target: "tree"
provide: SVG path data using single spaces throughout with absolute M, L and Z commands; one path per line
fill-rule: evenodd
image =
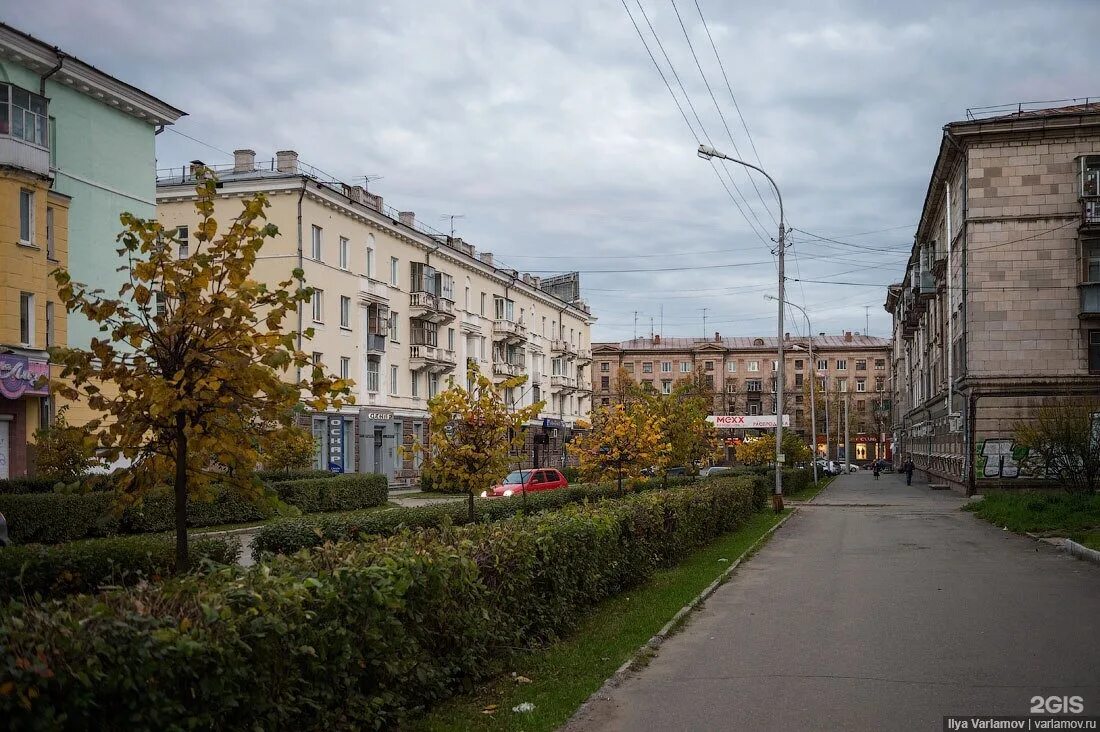
M 773 465 L 775 460 L 775 434 L 766 434 L 749 442 L 745 442 L 736 448 L 736 457 L 738 461 L 746 465 Z M 783 453 L 787 464 L 795 464 L 809 461 L 811 457 L 810 447 L 800 438 L 795 433 L 785 430 L 783 436 Z
M 1040 407 L 1034 419 L 1017 423 L 1015 427 L 1016 448 L 1027 453 L 1021 464 L 1028 473 L 1058 481 L 1069 493 L 1094 493 L 1100 486 L 1100 398 L 1094 397 L 1060 398 L 1056 403 Z
M 281 434 L 274 436 L 262 451 L 260 455 L 263 467 L 268 470 L 289 471 L 297 469 L 304 469 L 310 467 L 313 463 L 316 447 L 314 439 L 310 432 L 296 425 L 287 425 L 282 428 Z
M 467 496 L 470 521 L 476 520 L 475 495 L 501 479 L 508 471 L 512 453 L 521 447 L 524 441 L 523 426 L 538 415 L 545 405 L 542 401 L 517 409 L 512 408 L 505 396 L 509 390 L 526 383 L 527 376 L 512 377 L 496 385 L 481 372 L 472 359 L 467 366 L 467 390 L 456 384 L 453 376 L 448 379 L 448 387 L 429 400 L 429 447 L 418 444 L 401 451 L 406 458 L 413 453 L 424 453 L 425 459 L 421 469 L 439 484 L 459 487 Z
M 640 477 L 643 470 L 662 463 L 669 451 L 662 429 L 664 420 L 650 411 L 646 402 L 638 401 L 629 405 L 617 404 L 599 408 L 592 413 L 592 429 L 574 440 L 573 449 L 579 456 L 581 474 L 586 480 L 595 481 L 617 478 L 621 493 L 623 477 L 632 478 Z
M 62 482 L 69 483 L 81 480 L 96 462 L 95 457 L 95 439 L 85 428 L 69 425 L 65 416 L 68 406 L 63 406 L 58 411 L 52 424 L 35 432 L 35 460 L 36 472 L 43 477 L 54 478 Z
M 171 475 L 175 501 L 176 565 L 180 572 L 187 566 L 187 508 L 189 499 L 206 496 L 214 480 L 228 484 L 247 497 L 257 498 L 263 489 L 252 473 L 261 453 L 283 436 L 286 417 L 303 397 L 314 410 L 341 405 L 351 383 L 328 375 L 296 346 L 297 333 L 282 331 L 283 320 L 311 300 L 300 268 L 273 288 L 250 277 L 262 245 L 279 231 L 265 220 L 266 197 L 259 195 L 245 201 L 241 213 L 221 235 L 213 215 L 216 184 L 213 173 L 202 167 L 196 177 L 198 225 L 193 228 L 196 244 L 190 257 L 174 257 L 178 243 L 158 222 L 123 213 L 119 252 L 127 278 L 114 299 L 75 281 L 61 268 L 53 272 L 64 307 L 96 323 L 104 337 L 93 338 L 89 349 L 59 349 L 55 358 L 64 368 L 55 389 L 68 399 L 84 398 L 92 409 L 104 415 L 87 423 L 108 461 L 126 457 L 132 464 L 118 483 L 122 503 L 132 503 Z M 97 384 L 113 382 L 118 392 L 110 397 Z
M 666 457 L 667 465 L 684 466 L 693 474 L 698 463 L 714 461 L 721 453 L 717 431 L 707 420 L 714 402 L 714 391 L 707 382 L 702 372 L 697 372 L 677 381 L 668 395 L 654 393 L 649 395 L 651 411 L 661 417 L 660 423 L 664 441 L 669 447 Z

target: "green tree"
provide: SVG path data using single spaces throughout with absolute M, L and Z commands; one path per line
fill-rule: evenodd
M 527 380 L 526 376 L 513 377 L 496 384 L 482 373 L 472 359 L 467 366 L 467 390 L 458 385 L 452 376 L 448 380 L 448 387 L 429 400 L 429 446 L 417 444 L 409 448 L 401 447 L 402 456 L 407 458 L 418 453 L 425 456 L 421 468 L 436 484 L 459 487 L 467 496 L 470 521 L 476 520 L 475 496 L 507 474 L 512 454 L 522 446 L 524 439 L 523 427 L 543 409 L 545 402 L 540 402 L 514 410 L 505 397 L 509 390 L 522 386 Z
M 287 471 L 309 468 L 313 464 L 316 446 L 313 436 L 308 430 L 292 424 L 282 426 L 281 432 L 273 437 L 262 450 L 260 456 L 264 468 L 268 470 Z
M 1040 408 L 1033 419 L 1018 422 L 1015 427 L 1016 450 L 1026 453 L 1021 465 L 1028 474 L 1055 480 L 1069 493 L 1094 493 L 1100 486 L 1100 397 L 1071 397 L 1067 396 Z
M 68 406 L 63 406 L 58 411 L 52 424 L 35 432 L 35 463 L 36 471 L 40 476 L 57 479 L 62 482 L 69 483 L 81 480 L 96 463 L 95 456 L 95 439 L 85 428 L 69 425 L 65 416 Z
M 776 442 L 774 434 L 766 434 L 755 439 L 750 442 L 745 442 L 736 448 L 736 457 L 739 462 L 746 465 L 772 465 L 775 461 L 775 446 Z M 784 429 L 783 438 L 783 451 L 786 466 L 809 461 L 811 454 L 810 448 L 796 433 Z
M 85 399 L 90 407 L 105 416 L 88 422 L 107 461 L 128 458 L 132 464 L 118 483 L 123 503 L 136 501 L 170 475 L 175 499 L 176 567 L 182 569 L 188 565 L 187 515 L 188 499 L 208 496 L 213 481 L 226 482 L 247 497 L 258 498 L 263 490 L 253 473 L 261 452 L 282 436 L 285 418 L 303 397 L 314 410 L 342 404 L 351 382 L 325 375 L 322 368 L 296 347 L 296 333 L 282 329 L 285 318 L 308 302 L 312 294 L 300 269 L 274 287 L 252 279 L 251 273 L 263 244 L 278 233 L 275 225 L 265 222 L 266 197 L 259 195 L 244 201 L 241 213 L 221 234 L 214 216 L 216 178 L 206 169 L 199 169 L 196 184 L 198 225 L 192 228 L 197 243 L 189 257 L 176 258 L 178 244 L 158 222 L 123 213 L 118 252 L 126 278 L 115 299 L 72 280 L 67 270 L 53 271 L 64 306 L 98 324 L 103 336 L 93 339 L 89 349 L 59 349 L 55 357 L 64 369 L 55 387 L 66 399 Z M 98 386 L 112 381 L 118 392 L 110 396 Z
M 670 394 L 649 394 L 651 412 L 659 416 L 664 441 L 669 447 L 665 461 L 668 466 L 684 466 L 690 473 L 696 473 L 698 463 L 710 463 L 722 454 L 716 429 L 707 420 L 714 403 L 714 389 L 709 385 L 703 372 L 696 372 L 677 381 L 673 386 Z

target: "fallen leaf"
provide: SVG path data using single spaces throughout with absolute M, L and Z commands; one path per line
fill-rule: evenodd
M 532 680 L 525 676 L 520 675 L 515 677 L 515 682 L 521 684 L 525 684 L 532 683 Z

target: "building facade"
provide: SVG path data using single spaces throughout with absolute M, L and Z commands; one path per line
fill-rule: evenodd
M 428 443 L 428 400 L 453 379 L 465 387 L 468 360 L 499 382 L 511 376 L 526 375 L 529 381 L 508 396 L 517 407 L 545 400 L 546 406 L 538 421 L 528 425 L 527 448 L 515 456 L 517 467 L 532 465 L 537 451 L 540 465 L 560 467 L 567 458 L 566 440 L 590 409 L 590 327 L 594 319 L 575 287 L 567 300 L 559 299 L 541 279 L 496 266 L 492 255 L 422 224 L 412 212 L 398 212 L 361 187 L 334 183 L 333 178 L 299 161 L 295 151 L 280 151 L 273 160 L 258 161 L 252 150 L 237 150 L 234 165 L 212 168 L 220 181 L 214 216 L 224 225 L 240 212 L 242 199 L 261 192 L 269 198 L 268 220 L 281 232 L 262 251 L 252 276 L 270 284 L 289 279 L 291 270 L 301 267 L 307 284 L 320 290 L 291 326 L 301 337 L 301 347 L 331 372 L 354 380 L 355 405 L 330 414 L 307 414 L 302 420 L 314 433 L 317 445 L 316 466 L 327 470 L 385 473 L 393 484 L 406 485 L 418 481 L 420 460 L 402 458 L 399 446 Z M 187 257 L 195 243 L 191 233 L 197 221 L 192 167 L 161 171 L 157 192 L 159 221 L 189 242 L 179 254 Z M 307 328 L 315 329 L 311 340 L 301 336 Z
M 810 404 L 810 382 L 813 378 L 819 456 L 862 461 L 891 455 L 888 427 L 891 388 L 889 367 L 890 341 L 847 331 L 840 335 L 820 334 L 812 338 L 784 336 L 784 414 L 790 417 L 790 427 L 810 444 L 813 431 Z M 617 398 L 616 381 L 620 373 L 659 393 L 670 394 L 676 381 L 697 372 L 714 391 L 714 415 L 776 415 L 779 370 L 776 337 L 722 337 L 717 332 L 713 339 L 654 337 L 593 344 L 594 401 L 597 407 L 613 404 Z M 728 445 L 766 430 L 720 430 Z M 845 436 L 845 408 L 849 417 Z
M 0 302 L 0 477 L 21 476 L 33 471 L 33 445 L 35 430 L 48 423 L 55 409 L 46 379 L 50 372 L 48 348 L 68 345 L 72 326 L 79 330 L 78 343 L 87 344 L 93 332 L 81 316 L 67 317 L 49 272 L 67 266 L 75 279 L 112 291 L 120 285 L 115 249 L 121 211 L 129 210 L 151 217 L 154 212 L 154 137 L 156 126 L 173 122 L 183 113 L 40 40 L 0 23 Z M 87 417 L 78 403 L 69 418 L 78 424 Z
M 1020 111 L 1014 114 L 946 124 L 903 280 L 889 288 L 885 308 L 893 315 L 894 349 L 891 358 L 895 389 L 892 421 L 899 454 L 908 454 L 928 477 L 972 494 L 989 487 L 1022 487 L 1034 481 L 1019 464 L 1022 457 L 1013 437 L 1015 426 L 1053 398 L 1100 393 L 1100 104 Z

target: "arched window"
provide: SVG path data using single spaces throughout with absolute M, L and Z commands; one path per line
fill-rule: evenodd
M 375 238 L 373 234 L 368 233 L 367 237 L 365 257 L 366 261 L 366 276 L 369 278 L 373 278 L 375 273 Z
M 764 346 L 765 344 L 764 340 L 761 338 L 756 338 L 753 343 L 754 346 Z

